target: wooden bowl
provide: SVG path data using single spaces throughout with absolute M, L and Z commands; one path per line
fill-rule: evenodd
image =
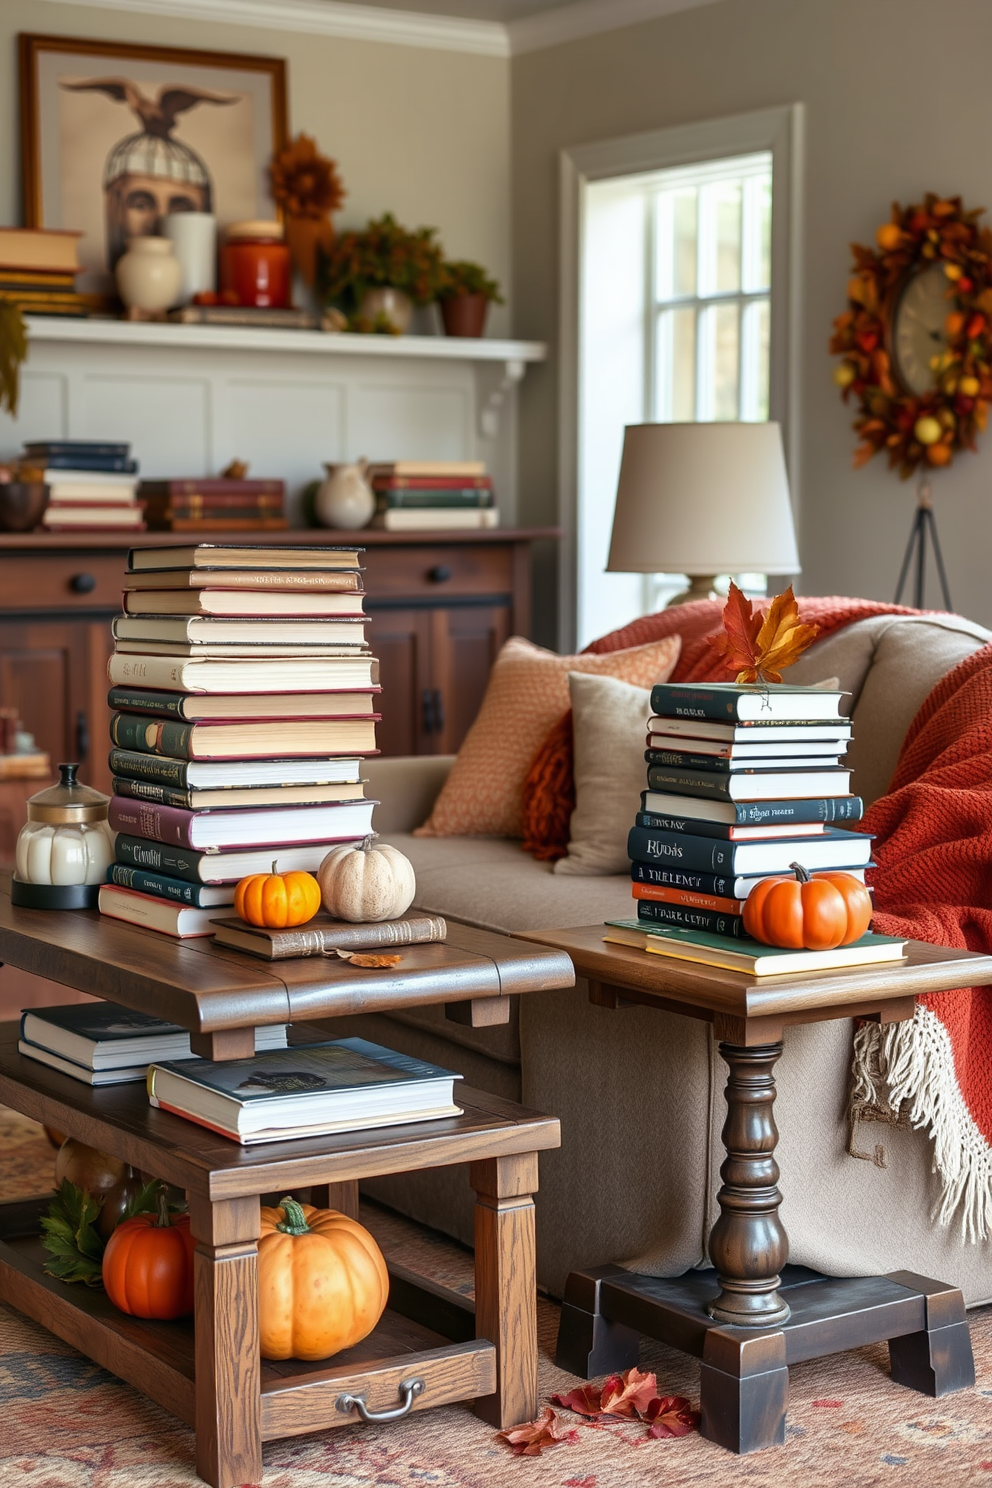
M 16 481 L 0 484 L 0 530 L 15 532 L 29 531 L 38 525 L 47 506 L 49 497 L 49 485 L 39 481 L 29 482 Z

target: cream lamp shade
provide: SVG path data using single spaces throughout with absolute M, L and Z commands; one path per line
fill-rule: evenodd
M 634 425 L 626 427 L 607 572 L 677 573 L 711 576 L 728 573 L 798 574 L 800 570 L 780 429 L 778 423 L 711 423 Z

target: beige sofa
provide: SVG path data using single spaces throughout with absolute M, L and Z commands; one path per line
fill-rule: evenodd
M 706 1235 L 715 1217 L 725 1072 L 707 1025 L 685 1017 L 636 1008 L 612 1012 L 590 1005 L 582 982 L 572 991 L 522 997 L 509 1027 L 477 1031 L 446 1021 L 442 1009 L 348 1020 L 349 1029 L 463 1072 L 469 1082 L 561 1117 L 562 1148 L 542 1156 L 538 1217 L 539 1281 L 557 1296 L 570 1269 L 615 1260 L 664 1276 L 704 1264 Z M 958 1228 L 939 1228 L 929 1217 L 937 1193 L 928 1139 L 921 1133 L 874 1125 L 862 1142 L 883 1146 L 885 1167 L 848 1156 L 847 1106 L 852 1030 L 849 1020 L 789 1030 L 778 1072 L 779 1162 L 792 1261 L 840 1275 L 872 1274 L 902 1268 L 958 1284 L 971 1304 L 992 1298 L 992 1249 L 963 1243 Z M 426 817 L 451 760 L 422 758 L 377 761 L 370 768 L 379 832 L 411 857 L 418 875 L 418 902 L 424 909 L 497 930 L 589 924 L 632 912 L 627 877 L 560 877 L 525 854 L 515 840 L 418 839 L 409 832 Z M 808 683 L 836 674 L 852 698 L 854 787 L 869 803 L 885 792 L 907 729 L 919 706 L 943 675 L 992 638 L 989 632 L 956 616 L 865 619 L 815 645 L 791 672 L 794 681 Z M 461 1170 L 443 1170 L 370 1184 L 370 1191 L 415 1217 L 471 1242 L 469 1190 Z

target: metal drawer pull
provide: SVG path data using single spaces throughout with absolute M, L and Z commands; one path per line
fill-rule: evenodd
M 433 583 L 443 583 L 449 581 L 452 577 L 452 571 L 451 567 L 445 564 L 439 564 L 429 569 L 427 575 L 428 580 Z
M 92 574 L 83 572 L 76 574 L 71 578 L 69 586 L 72 592 L 79 594 L 87 594 L 94 591 L 97 583 L 96 578 Z
M 399 1389 L 402 1403 L 396 1407 L 380 1411 L 369 1411 L 364 1397 L 345 1394 L 339 1397 L 336 1402 L 336 1409 L 347 1415 L 354 1409 L 362 1421 L 368 1423 L 387 1423 L 401 1419 L 412 1411 L 415 1398 L 424 1392 L 426 1385 L 423 1378 L 415 1377 L 400 1382 Z

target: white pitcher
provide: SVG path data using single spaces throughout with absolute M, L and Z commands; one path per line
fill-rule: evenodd
M 367 479 L 368 461 L 363 458 L 353 463 L 324 464 L 326 475 L 317 492 L 314 503 L 314 509 L 317 520 L 322 526 L 340 529 L 356 529 L 366 526 L 375 513 L 375 497 Z

